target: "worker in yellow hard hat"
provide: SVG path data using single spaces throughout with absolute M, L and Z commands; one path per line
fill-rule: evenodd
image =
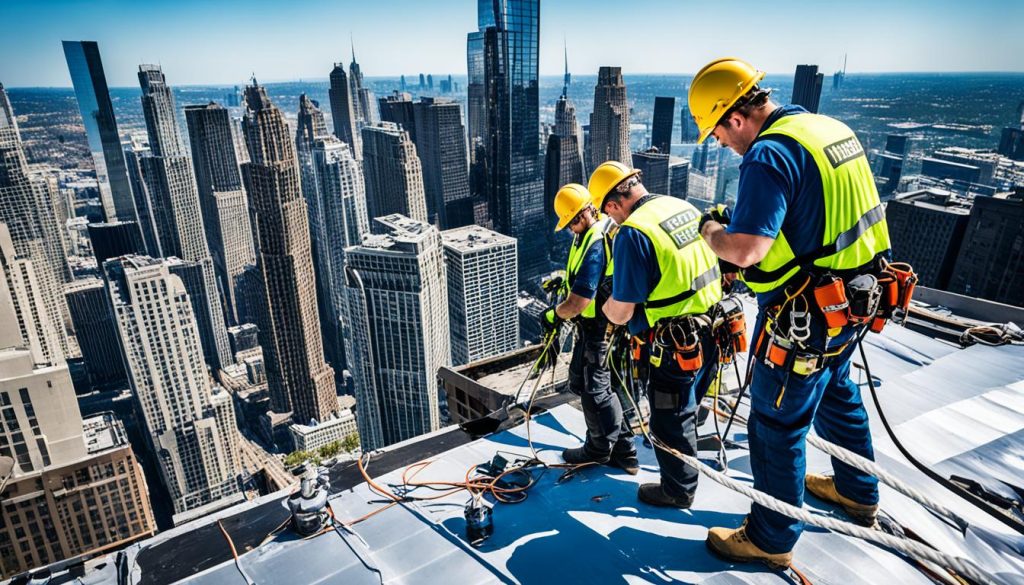
M 718 348 L 712 333 L 711 312 L 723 296 L 717 259 L 698 234 L 699 211 L 688 202 L 670 196 L 648 194 L 639 172 L 614 159 L 597 166 L 588 183 L 595 207 L 621 225 L 614 239 L 613 255 L 616 261 L 611 296 L 602 309 L 611 324 L 628 325 L 629 333 L 642 339 L 640 363 L 644 365 L 650 411 L 650 429 L 659 441 L 683 453 L 696 456 L 696 408 L 714 378 L 718 362 Z M 660 482 L 640 485 L 637 498 L 650 505 L 686 509 L 693 503 L 698 478 L 696 470 L 659 448 L 656 452 L 661 474 Z
M 600 310 L 610 291 L 612 264 L 610 253 L 610 234 L 615 225 L 607 218 L 601 218 L 591 203 L 590 193 L 581 184 L 571 183 L 560 188 L 554 200 L 554 209 L 558 219 L 556 231 L 568 228 L 575 235 L 569 251 L 565 278 L 561 291 L 564 301 L 547 309 L 541 316 L 542 326 L 548 331 L 556 330 L 563 321 L 575 321 L 575 342 L 569 369 L 569 389 L 580 397 L 587 428 L 587 436 L 582 446 L 564 450 L 562 454 L 566 463 L 577 464 L 593 463 L 614 465 L 635 476 L 639 468 L 632 432 L 624 420 L 621 402 L 611 386 L 610 373 L 606 361 L 608 343 L 605 337 L 607 322 Z
M 884 215 L 864 151 L 853 132 L 843 123 L 793 105 L 779 106 L 770 99 L 770 90 L 760 87 L 764 72 L 737 58 L 713 60 L 696 75 L 689 89 L 689 107 L 703 141 L 711 136 L 743 157 L 735 206 L 729 215 L 713 209 L 700 221 L 701 236 L 720 258 L 739 267 L 742 279 L 757 295 L 759 313 L 752 340 L 751 410 L 748 425 L 751 469 L 755 488 L 789 504 L 802 506 L 805 489 L 844 510 L 853 521 L 873 525 L 878 508 L 877 479 L 834 459 L 834 477 L 806 473 L 805 437 L 813 421 L 817 434 L 869 459 L 874 458 L 868 421 L 858 386 L 850 380 L 850 360 L 863 325 L 850 320 L 845 299 L 862 293 L 872 295 L 873 280 L 859 276 L 876 274 L 890 247 Z M 730 560 L 789 565 L 802 523 L 754 503 L 743 527 L 710 529 L 707 541 L 709 548 Z

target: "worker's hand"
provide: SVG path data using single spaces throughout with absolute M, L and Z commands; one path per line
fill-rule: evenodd
M 547 293 L 551 293 L 556 291 L 561 288 L 564 281 L 563 277 L 559 275 L 544 280 L 541 285 L 542 289 Z
M 541 326 L 545 333 L 558 330 L 564 321 L 557 313 L 554 306 L 551 306 L 542 313 L 540 317 Z
M 703 234 L 703 229 L 706 223 L 710 221 L 714 221 L 724 226 L 728 225 L 731 220 L 731 211 L 725 204 L 718 204 L 706 209 L 700 220 L 698 232 Z

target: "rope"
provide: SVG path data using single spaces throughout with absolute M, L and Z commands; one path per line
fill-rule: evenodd
M 640 423 L 643 434 L 654 446 L 672 455 L 721 485 L 747 497 L 756 503 L 768 509 L 813 526 L 875 543 L 896 550 L 915 560 L 932 562 L 951 569 L 964 576 L 978 583 L 1001 583 L 995 577 L 980 568 L 971 560 L 942 552 L 922 544 L 892 536 L 878 531 L 835 519 L 812 514 L 808 511 L 777 499 L 710 467 L 695 457 L 683 453 L 652 436 L 641 418 Z M 632 396 L 627 393 L 627 397 L 633 403 L 633 407 L 637 408 Z

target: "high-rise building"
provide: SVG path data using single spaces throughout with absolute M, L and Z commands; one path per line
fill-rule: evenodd
M 449 323 L 451 339 L 451 361 L 453 365 L 460 365 L 503 354 L 516 349 L 519 337 L 517 298 L 516 240 L 479 226 L 471 225 L 441 232 L 446 263 Z
M 425 77 L 423 73 L 419 73 L 419 79 L 418 90 L 423 91 L 426 87 L 425 81 Z
M 402 92 L 395 91 L 391 95 L 383 97 L 378 100 L 381 121 L 396 123 L 409 133 L 410 137 L 415 144 L 416 142 L 416 130 L 414 106 L 411 94 Z
M 688 195 L 688 189 L 689 169 L 690 165 L 689 160 L 682 159 L 670 162 L 668 171 L 669 175 L 669 181 L 668 194 L 674 197 L 685 200 Z
M 718 153 L 711 149 L 711 142 L 706 141 L 694 151 L 691 161 L 688 182 L 688 192 L 687 199 L 693 200 L 694 205 L 700 208 L 710 205 L 714 203 L 718 180 Z
M 67 355 L 68 348 L 64 325 L 67 309 L 63 297 L 63 287 L 71 276 L 54 210 L 54 203 L 57 193 L 50 181 L 32 175 L 27 162 L 15 116 L 6 92 L 0 84 L 0 223 L 6 224 L 13 249 L 19 258 L 33 263 L 37 287 L 49 319 L 55 326 L 58 349 L 62 357 Z
M 329 99 L 331 110 L 334 134 L 338 139 L 351 146 L 357 159 L 362 159 L 362 149 L 359 130 L 356 123 L 356 104 L 357 98 L 352 95 L 352 91 L 343 64 L 335 63 L 329 77 Z
M 823 74 L 818 72 L 818 65 L 797 65 L 794 81 L 792 97 L 791 103 L 802 106 L 810 112 L 814 113 L 818 112 L 823 80 Z
M 643 183 L 649 192 L 657 194 L 669 194 L 670 178 L 669 174 L 670 160 L 670 155 L 659 151 L 655 146 L 645 151 L 632 153 L 632 167 L 641 170 L 643 174 Z
M 93 41 L 63 41 L 63 48 L 96 171 L 104 213 L 106 220 L 137 221 L 135 206 L 123 153 L 120 137 L 97 43 Z
M 239 466 L 238 435 L 231 398 L 226 391 L 212 385 L 203 363 L 199 330 L 183 280 L 171 272 L 178 259 L 156 260 L 142 256 L 126 256 L 104 263 L 104 271 L 132 389 L 140 412 L 147 442 L 156 459 L 160 476 L 172 499 L 175 525 L 243 499 L 237 477 Z
M 922 190 L 898 195 L 886 204 L 886 220 L 891 240 L 892 256 L 912 265 L 922 286 L 945 290 L 948 286 L 970 215 L 970 204 L 944 191 L 930 190 Z
M 407 90 L 407 83 L 404 74 L 400 76 L 400 87 L 399 91 L 404 92 Z M 383 121 L 383 116 L 382 119 Z
M 91 385 L 95 387 L 111 386 L 123 383 L 127 380 L 118 339 L 117 327 L 110 306 L 103 281 L 97 278 L 90 278 L 76 281 L 67 286 L 65 293 L 73 326 L 78 334 L 78 342 Z
M 428 218 L 429 222 L 444 229 L 473 224 L 473 209 L 471 199 L 465 131 L 462 121 L 462 110 L 459 103 L 451 99 L 424 97 L 413 106 L 416 132 L 411 135 L 421 161 Z
M 891 134 L 886 137 L 885 151 L 877 157 L 880 162 L 876 176 L 880 194 L 886 195 L 896 192 L 899 186 L 906 157 L 909 152 L 909 136 L 901 134 Z
M 545 159 L 544 190 L 544 208 L 547 214 L 553 208 L 554 198 L 560 188 L 569 183 L 586 184 L 584 172 L 582 132 L 577 118 L 575 105 L 568 97 L 568 91 L 571 81 L 566 54 L 563 90 L 555 106 L 555 122 L 552 134 L 548 138 Z M 560 261 L 568 248 L 550 229 L 545 231 L 552 260 Z
M 631 163 L 629 136 L 629 109 L 621 67 L 600 67 L 594 94 L 594 108 L 590 118 L 591 148 L 590 172 L 605 161 L 616 160 L 627 165 Z
M 685 104 L 681 110 L 680 115 L 680 124 L 681 128 L 680 139 L 682 143 L 695 143 L 700 134 L 695 121 L 690 113 L 688 104 Z
M 446 274 L 440 232 L 431 225 L 395 214 L 375 219 L 388 233 L 365 237 L 362 244 L 346 250 L 346 346 L 350 348 L 360 437 L 364 451 L 376 449 L 440 428 L 440 407 L 436 371 L 451 362 Z
M 46 297 L 47 291 L 37 276 L 33 261 L 17 253 L 7 225 L 0 222 L 0 292 L 7 293 L 0 300 L 12 307 L 16 316 L 33 315 L 31 319 L 18 319 L 17 328 L 21 342 L 19 346 L 28 348 L 37 364 L 53 365 L 63 363 L 65 356 L 58 338 L 63 325 L 60 321 L 54 321 L 55 316 L 46 310 Z
M 138 229 L 142 238 L 146 254 L 155 257 L 163 257 L 160 239 L 160 235 L 153 212 L 149 191 L 146 185 L 142 167 L 142 159 L 153 155 L 151 149 L 133 137 L 131 141 L 124 145 L 124 155 L 138 218 Z M 128 229 L 122 226 L 121 230 Z M 129 226 L 128 222 L 122 222 Z
M 672 132 L 674 124 L 675 101 L 674 97 L 660 97 L 655 97 L 654 109 L 651 133 L 651 145 L 662 153 L 667 154 L 671 153 Z
M 885 152 L 901 157 L 906 156 L 909 152 L 909 147 L 910 141 L 908 135 L 900 134 L 891 134 L 886 136 Z
M 350 90 L 353 101 L 353 112 L 355 116 L 355 121 L 358 129 L 377 123 L 379 118 L 376 108 L 376 99 L 372 91 L 363 85 L 363 75 L 354 55 L 354 43 L 352 49 L 352 58 L 349 68 L 349 80 Z
M 373 218 L 399 213 L 418 221 L 427 221 L 427 211 L 424 188 L 422 166 L 415 147 L 407 132 L 390 121 L 363 128 L 362 137 L 364 148 L 363 168 L 366 186 L 368 217 Z M 371 230 L 377 229 L 378 225 L 371 225 Z
M 368 229 L 365 186 L 360 165 L 353 156 L 349 146 L 327 133 L 322 114 L 316 104 L 303 95 L 300 100 L 296 146 L 301 172 L 303 192 L 308 208 L 311 243 L 316 275 L 321 326 L 325 356 L 334 371 L 339 389 L 344 387 L 343 374 L 346 364 L 342 333 L 344 252 L 346 247 L 358 244 Z
M 152 204 L 162 251 L 166 257 L 178 257 L 185 261 L 198 263 L 203 271 L 202 291 L 193 291 L 191 296 L 199 326 L 205 360 L 215 369 L 232 363 L 230 348 L 214 264 L 207 238 L 196 181 L 178 125 L 174 96 L 160 67 L 155 65 L 139 65 L 138 77 L 142 91 L 142 104 L 152 156 L 140 159 L 144 179 Z
M 101 223 L 91 223 L 87 225 L 87 230 L 93 253 L 99 268 L 108 259 L 128 254 L 145 254 L 146 247 L 135 222 L 123 222 L 115 220 L 111 222 Z
M 832 87 L 833 91 L 837 91 L 841 89 L 845 81 L 846 73 L 847 59 L 847 55 L 844 54 L 844 60 L 842 69 L 836 71 L 833 76 L 832 81 Z
M 427 77 L 427 87 L 429 91 L 433 91 L 434 87 L 433 79 L 432 74 L 428 74 Z
M 280 415 L 292 413 L 295 421 L 325 420 L 337 407 L 334 372 L 325 362 L 320 327 L 306 203 L 302 195 L 298 162 L 283 113 L 271 102 L 264 89 L 254 81 L 245 91 L 246 112 L 242 122 L 250 161 L 242 165 L 245 186 L 256 218 L 257 260 L 261 306 L 257 323 L 266 364 L 272 411 Z
M 255 263 L 255 251 L 249 211 L 248 199 L 243 186 L 234 135 L 228 110 L 211 101 L 206 105 L 186 106 L 185 113 L 205 231 L 225 303 L 225 311 L 231 324 L 243 323 L 246 316 L 239 312 L 240 278 L 246 266 Z
M 952 292 L 1018 306 L 1024 306 L 1024 249 L 1020 244 L 1024 239 L 1024 200 L 1019 190 L 1016 195 L 1005 198 L 974 196 L 970 218 L 950 280 L 948 289 Z
M 545 239 L 536 237 L 545 227 L 543 168 L 538 138 L 540 134 L 538 80 L 540 15 L 539 0 L 484 0 L 478 3 L 478 31 L 468 34 L 467 57 L 469 69 L 469 128 L 472 163 L 472 191 L 483 195 L 488 203 L 489 219 L 495 230 L 516 238 L 518 242 L 520 279 L 528 279 L 547 270 L 550 266 L 545 249 Z
M 14 467 L 11 477 L 0 482 L 0 578 L 87 552 L 104 550 L 152 534 L 155 527 L 145 482 L 119 423 L 109 418 L 82 420 L 68 368 L 60 356 L 47 355 L 45 339 L 53 336 L 52 326 L 34 289 L 31 262 L 9 258 L 12 247 L 9 241 L 1 246 L 0 265 L 0 421 L 0 456 L 13 458 Z

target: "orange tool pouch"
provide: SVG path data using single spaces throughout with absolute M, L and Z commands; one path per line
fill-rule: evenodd
M 732 339 L 732 346 L 735 353 L 741 353 L 747 351 L 748 347 L 746 336 L 747 326 L 746 328 L 745 314 L 741 311 L 727 317 L 728 331 Z
M 895 279 L 897 284 L 897 300 L 894 306 L 894 317 L 901 321 L 905 319 L 913 293 L 915 287 L 918 280 L 917 276 L 910 264 L 900 262 L 898 263 L 891 263 L 886 266 L 886 271 L 892 275 Z
M 699 343 L 686 347 L 681 347 L 677 346 L 674 353 L 676 361 L 682 371 L 687 373 L 694 372 L 700 369 L 703 364 L 703 357 L 701 349 L 701 344 Z
M 815 288 L 814 295 L 816 301 L 825 318 L 828 329 L 837 329 L 846 326 L 849 321 L 849 303 L 846 296 L 845 286 L 842 280 L 832 275 L 828 275 L 829 282 Z

